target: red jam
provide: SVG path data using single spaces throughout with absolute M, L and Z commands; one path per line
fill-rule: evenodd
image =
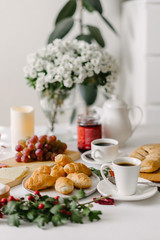
M 92 114 L 86 115 L 81 114 L 81 115 L 78 116 L 78 121 L 77 134 L 77 138 L 78 148 L 80 152 L 84 152 L 91 149 L 91 142 L 96 139 L 98 139 L 102 137 L 102 129 L 99 118 L 98 116 L 90 115 Z

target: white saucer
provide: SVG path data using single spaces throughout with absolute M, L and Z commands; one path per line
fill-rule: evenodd
M 104 180 L 103 180 L 99 182 L 97 186 L 97 190 L 100 191 L 98 192 L 104 196 L 107 195 L 112 195 L 112 198 L 116 200 L 125 201 L 132 201 L 143 200 L 152 197 L 157 191 L 157 187 L 151 187 L 146 185 L 140 184 L 137 185 L 137 190 L 135 194 L 130 196 L 120 196 L 117 192 L 116 193 L 108 183 Z M 149 181 L 142 178 L 138 178 L 139 181 Z
M 91 150 L 84 152 L 81 156 L 82 160 L 87 163 L 92 164 L 101 165 L 105 163 L 104 161 L 100 162 L 95 161 L 91 156 Z M 117 157 L 126 156 L 126 154 L 120 151 L 118 151 L 118 153 Z
M 56 189 L 52 188 L 47 188 L 49 189 L 41 190 L 40 191 L 41 195 L 47 195 L 51 197 L 56 197 L 58 195 L 63 197 L 67 197 L 72 195 L 76 195 L 76 194 L 79 189 L 74 189 L 71 194 L 65 195 L 61 194 L 54 190 Z M 91 178 L 92 182 L 92 186 L 90 188 L 84 189 L 85 195 L 88 196 L 95 192 L 97 189 L 97 185 L 100 181 L 99 177 L 93 173 L 92 172 Z M 26 180 L 30 177 L 30 175 L 25 178 L 24 179 L 22 183 L 22 186 L 27 193 L 35 194 L 34 193 L 34 191 L 30 190 L 26 188 L 25 189 L 25 184 Z

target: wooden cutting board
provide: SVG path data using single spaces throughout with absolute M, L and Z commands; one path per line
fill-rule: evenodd
M 7 165 L 7 167 L 13 167 L 22 166 L 26 166 L 28 169 L 27 175 L 28 175 L 35 171 L 35 169 L 39 167 L 40 166 L 47 166 L 52 167 L 56 164 L 55 163 L 54 161 L 45 161 L 39 162 L 35 161 L 35 162 L 24 163 L 16 162 L 13 156 L 12 158 L 11 158 L 1 161 L 1 163 L 3 163 Z M 75 161 L 79 159 L 80 157 L 80 153 L 76 151 L 66 150 L 65 154 L 69 156 Z M 6 179 L 3 180 L 6 182 L 2 182 L 2 179 L 0 179 L 0 182 L 9 185 L 11 187 L 15 186 L 21 183 L 23 179 L 26 175 L 24 177 L 15 181 L 11 181 Z

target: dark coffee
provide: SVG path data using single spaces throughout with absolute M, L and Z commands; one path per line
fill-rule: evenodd
M 117 165 L 122 166 L 136 166 L 136 165 L 131 163 L 127 163 L 123 162 L 124 163 L 117 163 Z
M 111 143 L 103 142 L 98 142 L 100 143 L 95 143 L 96 146 L 113 146 L 115 144 Z

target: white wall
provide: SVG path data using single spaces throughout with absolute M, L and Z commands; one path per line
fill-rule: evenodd
M 35 109 L 36 124 L 44 124 L 45 120 L 40 108 L 38 98 L 35 91 L 27 86 L 24 78 L 22 69 L 26 64 L 26 55 L 35 51 L 39 48 L 45 46 L 48 35 L 52 29 L 54 20 L 57 14 L 66 1 L 64 0 L 0 0 L 0 125 L 10 125 L 10 107 L 20 105 L 32 105 Z M 84 15 L 86 23 L 94 24 L 100 27 L 106 39 L 108 51 L 118 59 L 119 57 L 119 38 L 110 31 L 102 21 L 97 13 L 89 15 L 87 14 Z M 101 0 L 104 10 L 104 15 L 109 18 L 114 25 L 119 31 L 120 27 L 120 4 L 121 0 Z M 74 29 L 71 35 L 74 35 L 76 29 Z

